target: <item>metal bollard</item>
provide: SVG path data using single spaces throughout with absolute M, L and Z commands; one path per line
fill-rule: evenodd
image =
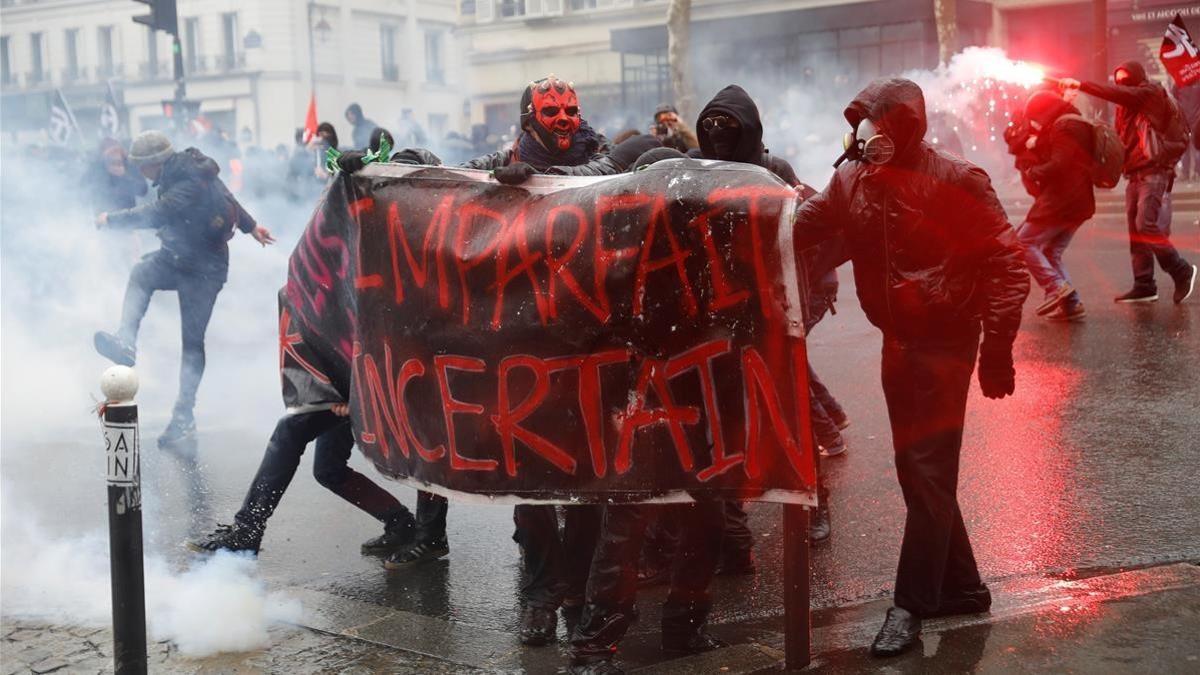
M 811 632 L 810 581 L 811 567 L 809 533 L 810 514 L 804 506 L 786 503 L 783 507 L 784 555 L 785 663 L 785 670 L 800 670 L 811 664 Z
M 132 401 L 139 385 L 136 374 L 130 367 L 114 366 L 105 371 L 101 379 L 101 388 L 106 400 L 102 410 L 103 428 L 106 448 L 112 608 L 113 615 L 114 667 L 117 675 L 139 675 L 147 672 L 147 656 L 140 477 L 140 461 L 137 405 Z

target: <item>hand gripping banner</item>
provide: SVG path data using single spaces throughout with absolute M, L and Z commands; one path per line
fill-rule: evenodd
M 280 341 L 285 400 L 293 411 L 321 409 L 335 398 L 350 401 L 356 442 L 378 470 L 390 477 L 455 498 L 484 497 L 497 502 L 594 503 L 726 498 L 815 504 L 814 457 L 808 418 L 808 388 L 798 272 L 790 236 L 796 194 L 773 175 L 756 166 L 679 159 L 661 162 L 637 173 L 595 178 L 536 176 L 520 187 L 501 186 L 484 171 L 378 164 L 337 180 L 326 194 L 290 260 L 288 285 L 281 297 Z

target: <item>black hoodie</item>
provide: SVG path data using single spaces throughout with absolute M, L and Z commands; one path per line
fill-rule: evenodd
M 742 128 L 738 147 L 730 161 L 754 164 L 767 168 L 793 187 L 801 184 L 789 163 L 781 158 L 769 154 L 762 142 L 763 128 L 758 108 L 747 92 L 738 85 L 729 85 L 717 93 L 702 110 L 697 120 L 696 126 L 702 159 L 718 159 L 707 131 L 702 128 L 701 120 L 713 113 L 719 113 L 736 119 Z
M 1031 130 L 1031 134 L 1036 137 L 1036 143 L 1028 154 L 1029 165 L 1022 169 L 1022 175 L 1036 186 L 1035 200 L 1025 220 L 1032 222 L 1065 226 L 1080 224 L 1090 218 L 1096 210 L 1092 177 L 1093 155 L 1093 132 L 1091 126 L 1080 116 L 1077 108 L 1054 93 L 1043 91 L 1034 94 L 1027 103 L 1024 113 L 1024 120 L 1038 123 L 1040 130 Z
M 1124 175 L 1129 176 L 1143 172 L 1173 172 L 1175 164 L 1187 146 L 1187 135 L 1181 115 L 1161 85 L 1148 79 L 1142 65 L 1136 61 L 1127 61 L 1115 69 L 1127 71 L 1130 76 L 1125 85 L 1082 82 L 1080 88 L 1083 92 L 1117 104 L 1115 126 L 1125 148 Z
M 889 336 L 903 340 L 943 340 L 976 335 L 982 322 L 986 346 L 998 350 L 1010 349 L 1020 324 L 1021 308 L 1029 292 L 1029 278 L 1018 241 L 984 171 L 961 159 L 939 151 L 923 141 L 926 125 L 923 95 L 915 83 L 905 80 L 877 80 L 862 91 L 847 108 L 844 116 L 854 125 L 866 115 L 885 129 L 897 144 L 897 156 L 888 164 L 874 165 L 858 160 L 843 163 L 823 191 L 799 205 L 793 242 L 798 250 L 844 234 L 846 251 L 853 263 L 857 294 L 869 320 Z
M 201 271 L 223 272 L 228 266 L 228 239 L 232 237 L 234 226 L 248 234 L 255 229 L 256 223 L 219 179 L 219 165 L 194 147 L 169 156 L 155 185 L 159 193 L 156 200 L 134 208 L 108 213 L 108 226 L 114 228 L 156 228 L 163 250 L 172 253 L 179 265 Z

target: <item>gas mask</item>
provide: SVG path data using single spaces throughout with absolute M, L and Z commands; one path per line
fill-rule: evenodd
M 894 141 L 880 130 L 871 120 L 864 118 L 859 122 L 855 131 L 845 134 L 843 141 L 844 151 L 834 164 L 835 168 L 839 167 L 841 163 L 847 160 L 855 160 L 877 165 L 884 164 L 892 160 L 896 152 L 896 146 Z

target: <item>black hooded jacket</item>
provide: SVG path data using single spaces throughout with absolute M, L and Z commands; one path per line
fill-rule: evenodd
M 165 162 L 157 183 L 157 200 L 129 209 L 108 213 L 108 226 L 114 228 L 155 228 L 164 250 L 174 254 L 179 265 L 202 270 L 222 270 L 228 267 L 228 241 L 232 236 L 234 226 L 246 233 L 252 232 L 257 224 L 219 179 L 219 165 L 194 147 L 170 155 Z
M 1187 134 L 1181 119 L 1177 119 L 1175 105 L 1161 85 L 1148 79 L 1142 65 L 1135 61 L 1128 61 L 1117 67 L 1130 73 L 1129 85 L 1082 82 L 1080 88 L 1083 92 L 1117 104 L 1115 126 L 1125 148 L 1124 175 L 1129 176 L 1143 172 L 1173 172 L 1175 163 L 1187 145 Z
M 718 92 L 701 111 L 696 124 L 697 133 L 702 159 L 718 159 L 708 132 L 704 130 L 701 121 L 712 113 L 719 113 L 737 119 L 742 131 L 737 149 L 730 161 L 754 164 L 767 168 L 793 187 L 801 184 L 792 167 L 786 160 L 769 154 L 762 142 L 763 128 L 758 108 L 748 93 L 738 85 L 729 85 Z
M 1093 152 L 1093 127 L 1080 117 L 1078 109 L 1070 103 L 1049 92 L 1043 92 L 1031 98 L 1025 113 L 1025 123 L 1036 122 L 1041 128 L 1036 134 L 1036 143 L 1029 153 L 1029 165 L 1022 169 L 1023 176 L 1036 187 L 1035 201 L 1025 219 L 1032 222 L 1063 224 L 1077 224 L 1091 218 L 1095 211 L 1095 198 L 1092 178 Z
M 842 233 L 853 266 L 857 293 L 868 319 L 887 335 L 904 340 L 947 339 L 975 334 L 982 320 L 986 346 L 996 350 L 1010 349 L 1020 325 L 1021 309 L 1029 291 L 1029 280 L 1018 241 L 984 171 L 967 162 L 939 151 L 923 141 L 926 130 L 925 106 L 921 88 L 906 79 L 877 80 L 857 95 L 844 114 L 853 127 L 866 116 L 881 124 L 895 142 L 898 151 L 890 163 L 875 166 L 862 161 L 844 162 L 822 192 L 799 205 L 794 240 L 798 250 Z

